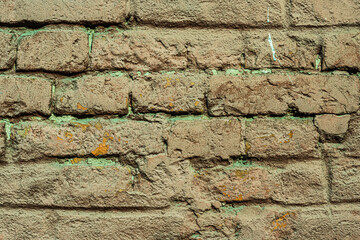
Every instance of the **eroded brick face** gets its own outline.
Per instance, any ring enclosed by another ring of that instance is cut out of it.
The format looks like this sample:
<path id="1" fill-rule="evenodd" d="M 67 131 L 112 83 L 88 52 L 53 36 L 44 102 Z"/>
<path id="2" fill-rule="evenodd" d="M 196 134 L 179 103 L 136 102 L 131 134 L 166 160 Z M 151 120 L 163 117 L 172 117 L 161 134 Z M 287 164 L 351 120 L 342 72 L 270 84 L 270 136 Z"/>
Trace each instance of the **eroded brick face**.
<path id="1" fill-rule="evenodd" d="M 61 240 L 132 239 L 142 240 L 229 239 L 253 240 L 264 239 L 341 239 L 354 240 L 360 237 L 360 49 L 360 2 L 356 0 L 292 0 L 206 0 L 158 0 L 154 1 L 136 0 L 45 0 L 0 0 L 0 240 L 53 239 Z"/>

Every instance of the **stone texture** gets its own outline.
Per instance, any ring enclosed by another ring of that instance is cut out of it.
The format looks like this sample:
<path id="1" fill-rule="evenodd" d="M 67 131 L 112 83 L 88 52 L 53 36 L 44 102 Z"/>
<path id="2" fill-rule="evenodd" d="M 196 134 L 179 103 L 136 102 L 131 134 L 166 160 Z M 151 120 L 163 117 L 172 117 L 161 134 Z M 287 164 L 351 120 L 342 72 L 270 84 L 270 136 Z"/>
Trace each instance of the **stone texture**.
<path id="1" fill-rule="evenodd" d="M 0 116 L 7 116 L 11 117 L 19 115 L 27 114 L 31 114 L 38 113 L 44 115 L 50 115 L 50 109 L 51 97 L 52 89 L 50 80 L 47 80 L 43 78 L 27 76 L 11 75 L 0 75 Z"/>
<path id="2" fill-rule="evenodd" d="M 340 138 L 340 139 L 344 137 L 348 129 L 348 124 L 350 119 L 350 115 L 337 116 L 337 115 L 326 114 L 324 115 L 319 115 L 315 117 L 315 124 L 318 128 L 320 130 L 321 136 L 325 141 L 330 140 L 334 138 L 336 139 Z"/>
<path id="3" fill-rule="evenodd" d="M 348 70 L 348 69 L 352 70 L 359 71 L 360 67 L 360 32 L 351 33 L 353 32 L 346 33 L 345 31 L 341 33 L 326 36 L 324 40 L 324 54 L 323 65 L 324 69 L 328 70 L 341 69 Z"/>
<path id="4" fill-rule="evenodd" d="M 5 127 L 5 123 L 1 122 L 0 123 L 0 156 L 4 155 L 5 151 L 5 142 L 6 136 Z"/>
<path id="5" fill-rule="evenodd" d="M 210 162 L 210 160 L 215 160 L 228 159 L 232 156 L 236 156 L 243 155 L 245 152 L 243 137 L 243 130 L 241 122 L 236 119 L 220 119 L 204 120 L 200 119 L 194 120 L 178 120 L 173 123 L 168 138 L 168 152 L 171 157 L 183 159 L 195 159 L 202 160 L 206 163 Z"/>
<path id="6" fill-rule="evenodd" d="M 96 76 L 86 75 L 82 77 L 74 79 L 68 79 L 57 81 L 55 95 L 55 113 L 60 114 L 91 115 L 96 114 L 117 114 L 124 115 L 128 112 L 129 96 L 130 89 L 129 78 L 125 76 L 120 76 L 102 75 Z"/>
<path id="7" fill-rule="evenodd" d="M 170 26 L 185 26 L 189 25 L 210 26 L 227 26 L 231 27 L 246 26 L 281 26 L 284 20 L 285 12 L 284 1 L 280 0 L 272 1 L 236 1 L 232 0 L 228 1 L 202 1 L 198 0 L 184 1 L 180 0 L 170 1 L 162 0 L 154 2 L 143 0 L 135 0 L 133 4 L 133 13 L 138 21 L 142 23 Z M 267 16 L 268 14 L 271 22 L 267 22 Z"/>
<path id="8" fill-rule="evenodd" d="M 147 179 L 132 167 L 122 165 L 115 160 L 99 159 L 73 158 L 64 163 L 34 164 L 27 166 L 10 166 L 2 167 L 0 171 L 0 178 L 3 183 L 0 193 L 0 204 L 63 207 L 68 207 L 89 208 L 94 207 L 105 208 L 126 207 L 155 208 L 170 206 L 170 198 L 174 196 L 176 189 L 180 188 L 178 184 L 177 169 L 174 167 L 154 166 L 153 171 L 148 171 Z"/>
<path id="9" fill-rule="evenodd" d="M 336 158 L 331 160 L 331 166 L 332 178 L 331 185 L 332 189 L 331 194 L 332 192 L 331 200 L 336 202 L 347 201 L 355 201 L 360 199 L 360 159 L 344 158 Z"/>
<path id="10" fill-rule="evenodd" d="M 93 23 L 120 23 L 125 22 L 126 12 L 126 0 L 99 0 L 95 1 L 87 0 L 79 0 L 75 1 L 67 0 L 18 0 L 14 1 L 0 0 L 0 22 L 5 23 L 20 23 L 27 22 L 50 23 L 59 23 L 63 22 L 70 23 L 90 22 Z"/>
<path id="11" fill-rule="evenodd" d="M 357 77 L 341 76 L 313 76 L 299 75 L 295 76 L 277 75 L 266 75 L 258 76 L 254 75 L 232 76 L 224 76 L 218 75 L 210 78 L 210 90 L 208 96 L 208 101 L 210 113 L 215 116 L 269 114 L 282 115 L 286 114 L 290 108 L 295 108 L 301 113 L 311 114 L 328 113 L 334 113 L 338 114 L 356 112 L 359 107 L 359 97 L 360 89 Z"/>
<path id="12" fill-rule="evenodd" d="M 143 156 L 160 153 L 164 151 L 164 146 L 162 140 L 162 128 L 160 124 L 156 123 L 140 122 L 127 120 L 123 121 L 111 120 L 102 120 L 78 121 L 70 119 L 63 119 L 66 121 L 57 123 L 32 121 L 15 124 L 11 130 L 11 144 L 13 147 L 13 161 L 23 161 L 46 157 L 62 157 L 103 156 L 110 155 L 125 156 L 134 154 Z"/>
<path id="13" fill-rule="evenodd" d="M 9 32 L 4 31 L 0 31 L 0 69 L 8 69 L 12 67 L 15 62 L 16 56 L 16 38 L 14 34 Z"/>
<path id="14" fill-rule="evenodd" d="M 319 1 L 317 0 L 293 0 L 291 6 L 291 10 L 292 24 L 296 26 L 321 26 L 344 25 L 352 25 L 359 24 L 360 22 L 359 16 L 360 12 L 360 3 L 356 0 L 342 0 L 344 1 L 326 0 Z"/>
<path id="15" fill-rule="evenodd" d="M 193 198 L 197 200 L 208 204 L 209 206 L 218 204 L 215 202 L 238 202 L 258 200 L 271 200 L 288 204 L 304 204 L 325 203 L 327 199 L 327 182 L 322 164 L 319 160 L 315 162 L 299 163 L 293 163 L 282 168 L 270 167 L 266 167 L 255 164 L 255 165 L 244 166 L 235 164 L 227 168 L 220 167 L 208 170 L 204 169 L 198 171 L 193 174 L 191 185 Z"/>
<path id="16" fill-rule="evenodd" d="M 60 240 L 72 239 L 76 240 L 85 239 L 98 239 L 100 238 L 105 240 L 120 239 L 128 240 L 133 239 L 145 240 L 168 239 L 189 239 L 191 233 L 197 230 L 194 219 L 184 208 L 176 208 L 164 213 L 158 211 L 146 214 L 133 212 L 128 213 L 112 212 L 84 212 L 53 210 L 26 210 L 18 209 L 0 210 L 0 238 L 5 240 L 9 239 L 18 240 L 28 240 L 32 239 L 51 240 L 59 239 Z"/>
<path id="17" fill-rule="evenodd" d="M 31 71 L 41 70 L 55 72 L 63 72 L 67 73 L 80 72 L 86 70 L 88 65 L 88 54 L 89 50 L 88 35 L 84 30 L 76 28 L 67 28 L 50 29 L 45 29 L 23 36 L 19 46 L 18 52 L 17 67 L 18 70 Z"/>
<path id="18" fill-rule="evenodd" d="M 345 139 L 343 152 L 344 152 L 346 156 L 358 158 L 360 155 L 360 147 L 359 149 L 360 143 L 360 116 L 355 116 L 350 119 L 349 125 L 349 129 L 347 135 Z"/>
<path id="19" fill-rule="evenodd" d="M 135 112 L 145 113 L 152 112 L 183 113 L 200 113 L 204 112 L 206 107 L 205 98 L 207 76 L 202 74 L 180 73 L 176 73 L 174 74 L 150 74 L 142 76 L 133 76 L 135 80 L 132 87 L 132 93 L 133 107 Z"/>
<path id="20" fill-rule="evenodd" d="M 254 157 L 262 159 L 299 159 L 318 158 L 320 155 L 318 147 L 319 134 L 317 132 L 312 119 L 305 119 L 267 118 L 258 118 L 246 122 L 245 136 L 247 153 L 249 157 Z"/>

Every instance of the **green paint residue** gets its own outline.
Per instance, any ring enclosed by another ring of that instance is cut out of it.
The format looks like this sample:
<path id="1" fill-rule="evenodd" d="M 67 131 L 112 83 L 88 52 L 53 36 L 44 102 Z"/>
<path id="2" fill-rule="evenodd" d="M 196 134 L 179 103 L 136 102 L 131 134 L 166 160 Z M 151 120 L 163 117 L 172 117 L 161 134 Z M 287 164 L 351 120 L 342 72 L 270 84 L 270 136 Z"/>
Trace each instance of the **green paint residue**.
<path id="1" fill-rule="evenodd" d="M 319 55 L 318 55 L 316 59 L 316 64 L 315 69 L 318 70 L 321 62 L 321 59 Z"/>
<path id="2" fill-rule="evenodd" d="M 211 118 L 205 115 L 183 115 L 185 116 L 181 116 L 171 117 L 167 120 L 171 121 L 186 120 L 184 121 L 199 120 L 210 120 Z"/>
<path id="3" fill-rule="evenodd" d="M 6 139 L 9 140 L 10 140 L 11 136 L 11 132 L 12 124 L 8 119 L 4 119 L 0 121 L 0 122 L 4 122 L 5 123 L 5 127 Z"/>
<path id="4" fill-rule="evenodd" d="M 89 55 L 92 51 L 93 41 L 94 37 L 94 33 L 95 31 L 91 29 L 92 30 L 87 31 L 88 37 L 89 51 Z"/>
<path id="5" fill-rule="evenodd" d="M 228 75 L 237 76 L 242 74 L 242 72 L 236 69 L 227 69 L 226 71 L 226 75 Z"/>
<path id="6" fill-rule="evenodd" d="M 118 162 L 116 162 L 112 160 L 99 158 L 72 158 L 74 159 L 70 159 L 62 163 L 58 162 L 57 162 L 52 163 L 52 165 L 57 167 L 76 166 L 84 166 L 103 167 L 111 166 L 124 167 Z"/>

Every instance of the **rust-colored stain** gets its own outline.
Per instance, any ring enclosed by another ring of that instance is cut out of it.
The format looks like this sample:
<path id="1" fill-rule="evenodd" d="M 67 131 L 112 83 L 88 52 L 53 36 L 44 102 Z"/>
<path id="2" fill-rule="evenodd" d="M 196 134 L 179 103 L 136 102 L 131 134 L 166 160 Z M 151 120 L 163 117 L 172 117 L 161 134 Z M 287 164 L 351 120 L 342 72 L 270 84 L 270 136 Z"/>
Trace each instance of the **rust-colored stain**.
<path id="1" fill-rule="evenodd" d="M 243 195 L 241 194 L 231 194 L 227 193 L 227 187 L 225 185 L 221 185 L 219 191 L 220 189 L 221 194 L 222 194 L 229 199 L 218 199 L 221 201 L 242 201 L 243 199 Z"/>
<path id="2" fill-rule="evenodd" d="M 287 213 L 280 217 L 276 219 L 272 222 L 274 226 L 273 230 L 285 228 L 287 226 L 288 222 L 288 217 L 292 215 L 295 216 L 295 213 L 293 212 L 287 212 Z"/>
<path id="3" fill-rule="evenodd" d="M 292 139 L 294 134 L 293 135 L 293 131 L 290 131 L 290 133 L 286 135 L 289 137 L 287 140 L 282 141 L 278 142 L 281 144 L 282 143 L 290 143 L 291 139 Z"/>
<path id="4" fill-rule="evenodd" d="M 104 137 L 103 140 L 103 142 L 99 144 L 99 145 L 95 150 L 91 152 L 94 156 L 104 155 L 107 154 L 107 153 L 109 149 L 109 145 L 106 144 L 106 143 L 108 139 Z"/>
<path id="5" fill-rule="evenodd" d="M 83 106 L 79 103 L 77 103 L 77 109 L 85 111 L 89 109 Z"/>
<path id="6" fill-rule="evenodd" d="M 94 125 L 94 126 L 97 130 L 101 130 L 103 128 L 101 122 L 100 124 L 99 122 Z"/>
<path id="7" fill-rule="evenodd" d="M 199 105 L 199 101 L 195 101 L 195 106 L 198 106 Z"/>
<path id="8" fill-rule="evenodd" d="M 61 103 L 63 103 L 64 97 L 61 97 L 60 100 Z"/>
<path id="9" fill-rule="evenodd" d="M 244 178 L 248 177 L 249 173 L 249 171 L 247 170 L 237 170 L 236 169 L 235 174 L 238 178 Z"/>
<path id="10" fill-rule="evenodd" d="M 78 163 L 82 161 L 86 161 L 85 160 L 84 158 L 75 158 L 71 160 L 71 163 L 74 164 Z"/>
<path id="11" fill-rule="evenodd" d="M 64 140 L 58 136 L 57 137 L 58 142 L 59 141 Z"/>
<path id="12" fill-rule="evenodd" d="M 76 123 L 72 123 L 77 127 L 83 128 L 82 129 L 82 130 L 84 133 L 87 129 L 87 128 L 91 126 L 88 122 L 88 124 L 83 124 L 75 122 Z"/>
<path id="13" fill-rule="evenodd" d="M 70 143 L 73 141 L 73 134 L 67 131 L 65 131 L 65 134 L 64 132 L 66 138 L 68 139 Z"/>

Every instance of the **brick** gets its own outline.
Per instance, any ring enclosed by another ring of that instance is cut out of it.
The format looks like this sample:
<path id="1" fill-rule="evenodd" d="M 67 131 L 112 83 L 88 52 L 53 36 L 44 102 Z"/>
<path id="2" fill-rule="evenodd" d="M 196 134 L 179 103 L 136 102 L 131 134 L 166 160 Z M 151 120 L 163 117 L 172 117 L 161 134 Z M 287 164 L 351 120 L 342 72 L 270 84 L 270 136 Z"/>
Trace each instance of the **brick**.
<path id="1" fill-rule="evenodd" d="M 196 172 L 193 175 L 191 184 L 193 197 L 199 201 L 208 202 L 215 206 L 217 201 L 222 202 L 238 202 L 258 200 L 272 200 L 288 204 L 296 204 L 325 203 L 327 200 L 327 182 L 323 168 L 322 163 L 318 161 L 303 163 L 294 163 L 281 168 L 259 166 L 258 164 L 247 166 L 235 164 L 229 167 L 212 169 L 208 170 L 204 169 Z"/>
<path id="2" fill-rule="evenodd" d="M 172 1 L 161 0 L 154 3 L 150 1 L 140 0 L 135 0 L 133 4 L 133 13 L 138 21 L 141 23 L 170 26 L 185 26 L 189 25 L 206 26 L 227 26 L 232 27 L 247 26 L 280 26 L 284 20 L 285 14 L 284 1 L 279 0 L 273 1 L 268 0 L 259 2 L 237 1 L 232 0 L 228 1 L 211 1 L 205 2 L 197 0 L 185 1 L 178 0 Z M 270 22 L 266 22 L 268 14 Z"/>
<path id="3" fill-rule="evenodd" d="M 162 139 L 162 129 L 161 125 L 157 123 L 141 122 L 126 120 L 90 120 L 78 121 L 66 118 L 63 120 L 59 119 L 59 123 L 53 122 L 23 122 L 13 125 L 11 136 L 11 143 L 13 147 L 13 161 L 23 161 L 47 157 L 62 157 L 103 156 L 110 155 L 125 156 L 133 154 L 142 156 L 164 152 L 164 147 Z"/>
<path id="4" fill-rule="evenodd" d="M 197 229 L 192 216 L 185 210 L 181 208 L 177 208 L 164 213 L 158 211 L 149 213 L 129 212 L 87 212 L 52 210 L 24 210 L 18 209 L 0 210 L 0 237 L 5 240 L 10 239 L 19 240 L 26 239 L 39 239 L 43 240 L 56 239 L 62 240 L 69 239 L 102 239 L 106 240 L 117 239 L 137 239 L 142 240 L 171 239 L 189 239 L 189 232 L 195 232 Z"/>
<path id="5" fill-rule="evenodd" d="M 82 115 L 105 114 L 116 114 L 125 115 L 128 111 L 128 107 L 130 87 L 129 80 L 126 76 L 120 76 L 102 75 L 96 76 L 86 75 L 79 78 L 61 80 L 57 82 L 55 94 L 55 112 L 58 114 L 71 114 Z"/>
<path id="6" fill-rule="evenodd" d="M 359 207 L 355 205 L 338 206 L 330 208 L 332 215 L 327 208 L 321 207 L 280 207 L 276 206 L 252 207 L 223 207 L 217 212 L 208 211 L 198 217 L 197 222 L 200 228 L 194 239 L 286 239 L 350 239 L 356 239 L 359 235 L 359 227 L 360 223 L 359 212 Z"/>
<path id="7" fill-rule="evenodd" d="M 320 62 L 317 62 L 320 60 L 321 44 L 319 36 L 315 34 L 304 32 L 300 34 L 296 33 L 290 33 L 278 31 L 260 31 L 260 30 L 255 33 L 249 33 L 246 39 L 245 62 L 244 66 L 251 69 L 274 68 L 308 69 L 312 70 L 319 69 Z M 272 49 L 275 53 L 275 57 L 274 55 Z"/>
<path id="8" fill-rule="evenodd" d="M 1 122 L 0 123 L 0 156 L 4 155 L 5 151 L 5 142 L 6 136 L 5 127 L 5 123 Z"/>
<path id="9" fill-rule="evenodd" d="M 247 121 L 246 124 L 245 136 L 247 148 L 247 153 L 249 157 L 254 157 L 262 159 L 295 159 L 299 158 L 303 159 L 312 158 L 318 158 L 320 155 L 318 147 L 319 135 L 313 123 L 312 119 L 296 119 L 274 118 L 258 118 L 251 121 Z"/>
<path id="10" fill-rule="evenodd" d="M 332 192 L 331 200 L 336 202 L 347 201 L 355 201 L 360 199 L 360 171 L 359 173 L 360 165 L 360 160 L 358 159 L 347 158 L 341 157 L 343 158 L 335 158 L 331 160 L 331 170 L 332 178 L 331 185 L 332 189 L 331 194 Z"/>
<path id="11" fill-rule="evenodd" d="M 287 113 L 290 108 L 295 108 L 301 113 L 311 114 L 328 113 L 334 113 L 336 114 L 356 112 L 359 107 L 359 92 L 360 86 L 357 77 L 343 76 L 299 75 L 295 76 L 277 75 L 263 75 L 259 76 L 253 75 L 233 76 L 215 75 L 210 78 L 210 88 L 208 96 L 208 101 L 210 113 L 215 116 L 268 114 L 283 115 Z"/>
<path id="12" fill-rule="evenodd" d="M 0 69 L 8 69 L 12 67 L 14 65 L 16 57 L 16 39 L 15 35 L 9 32 L 4 31 L 0 31 Z"/>
<path id="13" fill-rule="evenodd" d="M 342 33 L 330 35 L 326 36 L 324 40 L 324 53 L 323 66 L 325 70 L 342 69 L 347 70 L 351 70 L 360 71 L 360 37 L 359 32 L 355 33 Z"/>
<path id="14" fill-rule="evenodd" d="M 126 0 L 98 0 L 100 1 L 82 0 L 75 1 L 67 0 L 49 0 L 45 1 L 41 0 L 20 0 L 14 1 L 0 0 L 0 22 L 3 23 L 12 23 L 10 24 L 29 22 L 46 23 L 58 23 L 62 22 L 69 23 L 83 23 L 87 22 L 94 23 L 120 23 L 125 22 L 126 12 Z"/>
<path id="15" fill-rule="evenodd" d="M 358 158 L 360 155 L 360 148 L 359 150 L 360 142 L 360 116 L 355 116 L 350 119 L 348 132 L 344 142 L 344 147 L 343 151 L 346 156 Z"/>
<path id="16" fill-rule="evenodd" d="M 144 76 L 134 76 L 135 80 L 132 89 L 132 98 L 134 111 L 143 113 L 154 112 L 181 113 L 200 113 L 204 112 L 206 107 L 205 98 L 207 76 L 202 74 L 180 73 L 173 74 L 151 74 Z"/>
<path id="17" fill-rule="evenodd" d="M 88 65 L 88 54 L 89 50 L 88 37 L 87 33 L 83 30 L 75 28 L 61 28 L 57 29 L 44 29 L 23 37 L 20 43 L 18 52 L 17 69 L 25 71 L 34 71 L 39 70 L 70 73 L 85 71 Z"/>
<path id="18" fill-rule="evenodd" d="M 50 108 L 52 89 L 50 81 L 43 78 L 27 76 L 9 75 L 2 75 L 0 78 L 0 116 L 7 116 L 11 117 L 23 114 L 31 114 L 38 113 L 44 115 L 50 115 Z"/>
<path id="19" fill-rule="evenodd" d="M 360 3 L 356 0 L 330 1 L 324 0 L 320 1 L 312 0 L 292 0 L 291 11 L 292 25 L 299 26 L 322 26 L 345 25 L 355 25 L 360 23 L 359 15 L 360 13 Z"/>
<path id="20" fill-rule="evenodd" d="M 243 130 L 241 122 L 236 119 L 220 119 L 204 120 L 198 119 L 200 120 L 179 120 L 174 122 L 168 137 L 168 152 L 170 157 L 184 159 L 193 159 L 206 160 L 205 164 L 212 160 L 228 159 L 232 156 L 244 155 L 245 151 L 243 136 Z"/>
<path id="21" fill-rule="evenodd" d="M 177 169 L 174 167 L 159 165 L 167 161 L 162 161 L 150 171 L 147 172 L 147 178 L 132 167 L 122 165 L 114 159 L 98 159 L 74 158 L 61 163 L 54 163 L 34 164 L 26 166 L 6 166 L 1 168 L 0 179 L 4 183 L 0 193 L 1 198 L 0 204 L 44 206 L 59 207 L 70 207 L 89 208 L 93 207 L 106 208 L 124 207 L 155 208 L 170 206 L 170 199 L 179 190 Z"/>
<path id="22" fill-rule="evenodd" d="M 350 115 L 344 115 L 342 116 L 327 114 L 323 115 L 317 115 L 315 118 L 315 124 L 320 131 L 322 139 L 325 141 L 331 141 L 332 139 L 336 140 L 338 139 L 342 139 L 347 131 L 350 118 Z"/>

